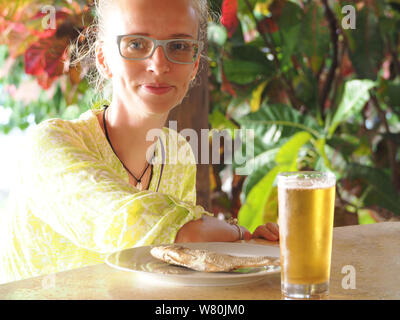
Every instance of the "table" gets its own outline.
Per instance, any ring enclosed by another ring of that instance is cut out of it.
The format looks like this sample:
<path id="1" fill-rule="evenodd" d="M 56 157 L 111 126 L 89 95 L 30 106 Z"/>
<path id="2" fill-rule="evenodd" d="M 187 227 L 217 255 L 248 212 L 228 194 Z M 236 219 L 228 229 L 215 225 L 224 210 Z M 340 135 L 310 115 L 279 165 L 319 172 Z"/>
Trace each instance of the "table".
<path id="1" fill-rule="evenodd" d="M 0 299 L 83 299 L 88 300 L 107 299 L 115 299 L 124 300 L 131 299 L 154 300 L 172 299 L 183 300 L 249 300 L 282 299 L 280 288 L 280 274 L 270 274 L 260 281 L 252 284 L 235 286 L 211 287 L 188 287 L 154 284 L 145 284 L 137 279 L 135 274 L 114 269 L 105 264 L 97 265 L 4 284 L 0 286 Z M 349 226 L 334 228 L 330 294 L 326 299 L 400 299 L 400 222 L 383 222 L 378 224 Z M 278 245 L 261 239 L 249 240 L 256 243 Z"/>

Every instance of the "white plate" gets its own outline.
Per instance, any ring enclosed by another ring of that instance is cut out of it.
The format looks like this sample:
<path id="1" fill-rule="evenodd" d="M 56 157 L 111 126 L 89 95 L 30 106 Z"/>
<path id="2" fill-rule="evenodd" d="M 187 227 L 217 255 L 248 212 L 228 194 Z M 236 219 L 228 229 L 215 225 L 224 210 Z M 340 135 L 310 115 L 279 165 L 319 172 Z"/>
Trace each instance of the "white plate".
<path id="1" fill-rule="evenodd" d="M 140 280 L 168 283 L 187 286 L 226 286 L 243 284 L 261 280 L 270 274 L 281 272 L 279 266 L 271 267 L 249 268 L 241 269 L 231 272 L 221 272 L 215 273 L 201 272 L 178 266 L 171 265 L 155 258 L 150 253 L 150 249 L 155 246 L 144 246 L 123 250 L 109 255 L 106 259 L 106 263 L 110 266 L 117 269 L 136 273 Z M 194 249 L 205 249 L 216 252 L 238 256 L 263 256 L 280 257 L 279 246 L 262 245 L 243 243 L 215 242 L 206 242 L 204 243 L 183 243 L 183 246 Z"/>

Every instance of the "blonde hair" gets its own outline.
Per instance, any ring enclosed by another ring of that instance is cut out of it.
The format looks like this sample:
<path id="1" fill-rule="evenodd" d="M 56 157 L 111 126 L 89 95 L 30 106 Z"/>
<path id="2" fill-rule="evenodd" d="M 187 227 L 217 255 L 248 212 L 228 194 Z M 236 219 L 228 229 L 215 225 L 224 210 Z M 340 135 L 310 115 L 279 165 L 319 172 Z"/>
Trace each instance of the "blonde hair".
<path id="1" fill-rule="evenodd" d="M 94 15 L 94 20 L 92 24 L 87 27 L 76 41 L 70 48 L 71 61 L 70 64 L 75 65 L 80 64 L 90 85 L 93 87 L 98 96 L 93 99 L 99 102 L 94 104 L 93 108 L 100 108 L 105 101 L 110 101 L 112 94 L 112 86 L 110 81 L 102 75 L 99 68 L 96 63 L 96 57 L 95 53 L 96 43 L 104 38 L 106 25 L 106 13 L 111 12 L 110 8 L 116 4 L 117 0 L 95 0 L 93 5 Z M 205 44 L 207 40 L 207 25 L 209 17 L 209 12 L 207 0 L 190 0 L 193 7 L 199 18 L 199 40 Z M 189 83 L 191 87 L 199 83 L 197 77 Z M 205 60 L 208 58 L 201 53 L 201 59 Z"/>

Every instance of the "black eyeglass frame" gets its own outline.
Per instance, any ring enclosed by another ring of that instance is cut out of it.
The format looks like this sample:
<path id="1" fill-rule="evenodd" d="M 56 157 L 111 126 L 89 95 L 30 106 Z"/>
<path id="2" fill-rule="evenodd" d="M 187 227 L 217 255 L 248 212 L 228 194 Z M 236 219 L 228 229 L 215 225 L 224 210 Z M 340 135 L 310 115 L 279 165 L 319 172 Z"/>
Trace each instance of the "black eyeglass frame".
<path id="1" fill-rule="evenodd" d="M 196 40 L 181 38 L 162 40 L 160 40 L 145 36 L 132 34 L 127 34 L 125 35 L 118 35 L 116 39 L 118 47 L 118 50 L 122 58 L 129 60 L 144 60 L 150 58 L 154 53 L 156 49 L 160 46 L 162 47 L 166 58 L 171 62 L 179 64 L 193 64 L 198 58 L 203 48 L 203 42 L 199 40 Z M 153 48 L 149 55 L 145 57 L 141 58 L 129 58 L 124 56 L 121 51 L 121 42 L 124 37 L 129 37 L 129 36 L 147 39 L 153 41 Z M 198 44 L 198 50 L 192 62 L 182 62 L 174 60 L 169 57 L 166 49 L 166 45 L 171 42 L 176 41 L 181 41 L 185 41 Z"/>

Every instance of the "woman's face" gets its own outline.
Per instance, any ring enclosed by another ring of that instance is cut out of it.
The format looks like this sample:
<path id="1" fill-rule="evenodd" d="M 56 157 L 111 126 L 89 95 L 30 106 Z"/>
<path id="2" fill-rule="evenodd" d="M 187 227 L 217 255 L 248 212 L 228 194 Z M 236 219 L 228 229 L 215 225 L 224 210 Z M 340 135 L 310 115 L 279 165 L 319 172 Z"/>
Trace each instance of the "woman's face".
<path id="1" fill-rule="evenodd" d="M 119 0 L 118 7 L 110 11 L 106 19 L 105 32 L 105 40 L 103 50 L 105 62 L 99 64 L 108 69 L 108 73 L 112 78 L 114 98 L 120 99 L 128 108 L 144 108 L 146 112 L 155 113 L 166 113 L 181 102 L 187 92 L 190 82 L 196 74 L 199 63 L 199 58 L 194 64 L 177 64 L 167 60 L 162 47 L 157 48 L 152 57 L 145 60 L 127 60 L 120 56 L 116 40 L 117 35 L 138 34 L 161 40 L 176 38 L 197 39 L 199 26 L 197 14 L 190 4 L 191 0 Z"/>

